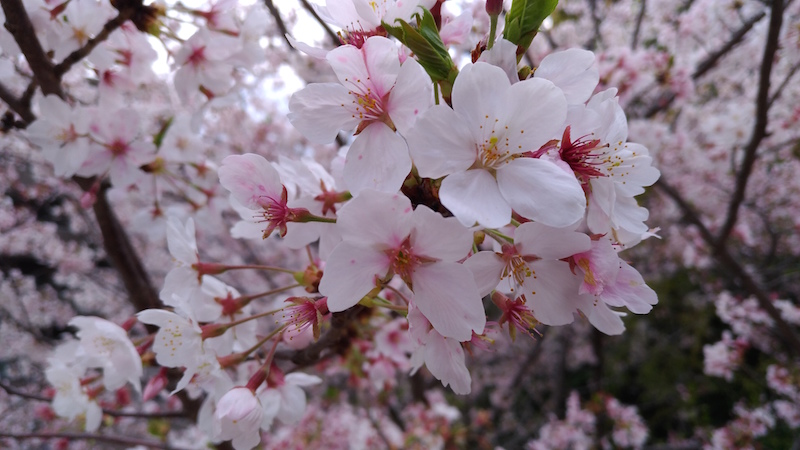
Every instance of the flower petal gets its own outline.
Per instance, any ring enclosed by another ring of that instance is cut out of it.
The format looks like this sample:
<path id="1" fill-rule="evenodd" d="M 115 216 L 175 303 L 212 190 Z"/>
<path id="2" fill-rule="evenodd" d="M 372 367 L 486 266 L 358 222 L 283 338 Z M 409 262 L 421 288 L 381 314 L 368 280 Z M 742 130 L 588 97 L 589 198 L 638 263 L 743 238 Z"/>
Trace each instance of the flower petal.
<path id="1" fill-rule="evenodd" d="M 438 262 L 423 265 L 414 271 L 413 278 L 414 303 L 441 335 L 463 341 L 471 340 L 473 331 L 478 334 L 482 334 L 486 321 L 485 314 L 471 270 L 460 264 L 447 262 Z"/>
<path id="2" fill-rule="evenodd" d="M 365 129 L 356 137 L 347 154 L 344 169 L 344 175 L 348 188 L 355 197 L 363 190 L 368 188 L 380 191 L 393 193 L 399 190 L 411 169 L 412 163 L 405 140 L 382 122 L 374 122 Z"/>
<path id="3" fill-rule="evenodd" d="M 383 253 L 369 248 L 362 247 L 346 242 L 341 242 L 333 251 L 329 257 L 319 288 L 320 292 L 328 297 L 328 307 L 331 312 L 339 312 L 354 306 L 371 290 L 375 287 L 375 280 L 376 276 L 384 277 L 389 269 L 389 260 Z"/>
<path id="4" fill-rule="evenodd" d="M 586 206 L 585 194 L 575 177 L 565 172 L 552 162 L 534 158 L 518 158 L 497 170 L 497 183 L 503 196 L 515 211 L 522 216 L 553 227 L 566 227 L 574 224 L 583 217 Z"/>
<path id="5" fill-rule="evenodd" d="M 497 228 L 507 225 L 511 218 L 511 208 L 498 187 L 496 180 L 487 170 L 475 169 L 449 175 L 442 182 L 439 193 L 442 204 L 455 215 L 464 226 L 473 226 L 476 222 L 482 226 L 490 228 Z"/>

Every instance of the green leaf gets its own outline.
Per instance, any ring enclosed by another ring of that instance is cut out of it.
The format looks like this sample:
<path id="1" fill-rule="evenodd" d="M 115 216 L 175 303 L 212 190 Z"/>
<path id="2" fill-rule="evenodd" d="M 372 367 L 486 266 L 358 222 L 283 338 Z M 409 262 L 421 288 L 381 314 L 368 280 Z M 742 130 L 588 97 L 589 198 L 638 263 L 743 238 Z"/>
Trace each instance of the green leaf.
<path id="1" fill-rule="evenodd" d="M 558 0 L 513 0 L 512 6 L 505 18 L 504 38 L 517 45 L 523 49 L 522 53 L 527 50 L 545 18 L 552 14 L 558 4 Z"/>
<path id="2" fill-rule="evenodd" d="M 418 61 L 435 82 L 445 81 L 455 77 L 457 70 L 440 36 L 433 17 L 428 10 L 423 9 L 421 14 L 416 15 L 418 24 L 416 28 L 403 20 L 397 19 L 398 26 L 393 26 L 384 22 L 383 26 L 389 34 L 397 39 L 409 48 L 416 56 Z"/>

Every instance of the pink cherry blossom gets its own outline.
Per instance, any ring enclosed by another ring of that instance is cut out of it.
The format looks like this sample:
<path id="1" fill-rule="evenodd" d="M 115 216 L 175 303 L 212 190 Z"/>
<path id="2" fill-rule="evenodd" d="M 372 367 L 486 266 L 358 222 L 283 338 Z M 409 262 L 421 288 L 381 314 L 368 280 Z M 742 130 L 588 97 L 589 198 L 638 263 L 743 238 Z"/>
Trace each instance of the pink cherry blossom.
<path id="1" fill-rule="evenodd" d="M 333 312 L 341 311 L 355 305 L 370 291 L 392 275 L 398 275 L 415 294 L 415 304 L 442 336 L 464 341 L 471 339 L 473 331 L 482 333 L 485 322 L 485 317 L 473 276 L 469 269 L 456 262 L 467 255 L 472 241 L 471 233 L 452 218 L 444 218 L 423 205 L 413 209 L 407 197 L 367 190 L 341 208 L 337 221 L 343 240 L 331 253 L 319 288 L 321 293 L 328 296 L 328 308 Z"/>
<path id="2" fill-rule="evenodd" d="M 424 70 L 414 59 L 408 59 L 401 66 L 397 46 L 391 41 L 382 37 L 370 37 L 361 48 L 345 44 L 328 53 L 327 58 L 340 83 L 328 83 L 312 84 L 293 95 L 289 105 L 290 113 L 288 117 L 294 126 L 313 142 L 324 143 L 333 141 L 339 130 L 356 128 L 357 135 L 348 152 L 344 169 L 344 177 L 350 191 L 355 195 L 367 187 L 387 192 L 397 191 L 411 169 L 411 160 L 404 137 L 416 120 L 432 103 L 432 83 Z"/>
<path id="3" fill-rule="evenodd" d="M 496 229 L 509 223 L 512 210 L 527 218 L 552 226 L 568 226 L 580 221 L 585 209 L 585 198 L 576 179 L 549 161 L 527 157 L 524 153 L 538 150 L 562 126 L 566 115 L 566 102 L 563 93 L 550 82 L 542 79 L 531 79 L 511 85 L 503 69 L 479 62 L 464 68 L 456 80 L 452 95 L 453 109 L 439 104 L 428 110 L 409 133 L 409 147 L 420 176 L 432 178 L 446 177 L 442 182 L 439 194 L 442 203 L 467 227 L 475 223 Z"/>

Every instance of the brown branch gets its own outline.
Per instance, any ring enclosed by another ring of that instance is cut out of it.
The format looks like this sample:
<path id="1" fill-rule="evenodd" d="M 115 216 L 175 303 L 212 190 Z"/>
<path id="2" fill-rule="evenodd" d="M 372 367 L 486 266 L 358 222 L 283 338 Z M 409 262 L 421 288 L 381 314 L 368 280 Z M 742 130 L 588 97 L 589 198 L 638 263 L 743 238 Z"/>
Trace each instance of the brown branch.
<path id="1" fill-rule="evenodd" d="M 33 72 L 34 77 L 45 95 L 54 94 L 63 98 L 64 94 L 60 85 L 60 80 L 54 71 L 54 66 L 44 51 L 35 33 L 33 26 L 21 0 L 0 0 L 6 17 L 5 27 L 13 36 L 20 48 Z"/>
<path id="2" fill-rule="evenodd" d="M 18 99 L 11 91 L 2 84 L 0 84 L 0 100 L 3 100 L 13 112 L 20 116 L 27 124 L 35 120 L 35 116 L 30 109 L 29 104 L 27 108 L 22 99 Z"/>
<path id="3" fill-rule="evenodd" d="M 766 14 L 764 11 L 752 17 L 741 25 L 739 29 L 732 33 L 730 39 L 719 48 L 704 58 L 696 67 L 691 76 L 692 80 L 696 80 L 703 76 L 711 69 L 728 53 L 742 41 L 746 35 Z M 658 98 L 644 113 L 644 118 L 651 118 L 660 112 L 665 110 L 673 103 L 676 98 L 676 93 L 669 91 Z"/>
<path id="4" fill-rule="evenodd" d="M 730 39 L 718 49 L 707 56 L 696 68 L 692 75 L 692 79 L 696 79 L 702 76 L 717 64 L 717 62 L 743 40 L 746 34 L 767 14 L 763 11 L 744 22 L 741 27 L 732 33 Z"/>
<path id="5" fill-rule="evenodd" d="M 778 86 L 773 94 L 770 98 L 767 105 L 771 107 L 774 102 L 778 99 L 785 88 L 793 77 L 800 69 L 800 61 L 791 68 L 786 76 L 779 86 Z"/>
<path id="6" fill-rule="evenodd" d="M 273 0 L 263 0 L 270 13 L 273 17 L 281 33 L 281 35 L 288 45 L 288 48 L 292 51 L 297 50 L 292 46 L 290 41 L 287 36 L 288 30 L 280 14 L 280 12 L 274 4 Z"/>
<path id="7" fill-rule="evenodd" d="M 756 100 L 756 115 L 750 139 L 744 149 L 745 155 L 736 177 L 735 189 L 727 210 L 726 219 L 719 233 L 716 247 L 723 247 L 724 243 L 730 235 L 736 223 L 739 209 L 745 198 L 747 184 L 755 164 L 757 150 L 763 140 L 767 135 L 769 103 L 770 79 L 775 56 L 779 46 L 780 31 L 783 19 L 783 0 L 772 0 L 770 19 L 768 32 L 759 74 L 759 85 Z"/>
<path id="8" fill-rule="evenodd" d="M 130 446 L 144 446 L 152 449 L 175 450 L 179 450 L 179 448 L 170 446 L 157 441 L 148 440 L 122 436 L 116 436 L 87 433 L 70 433 L 66 432 L 60 433 L 10 433 L 0 432 L 0 438 L 9 438 L 17 440 L 36 439 L 59 439 L 82 440 L 97 441 Z"/>
<path id="9" fill-rule="evenodd" d="M 631 47 L 634 51 L 638 47 L 638 43 L 642 24 L 645 14 L 646 8 L 646 0 L 641 0 L 641 6 L 637 16 L 634 31 L 632 36 Z"/>
<path id="10" fill-rule="evenodd" d="M 113 211 L 105 195 L 106 188 L 105 184 L 100 190 L 93 208 L 103 239 L 104 248 L 112 263 L 119 273 L 129 295 L 129 300 L 138 311 L 151 308 L 159 308 L 161 304 L 156 291 L 129 237 Z M 78 177 L 72 177 L 84 190 L 89 190 L 96 180 Z"/>
<path id="11" fill-rule="evenodd" d="M 708 227 L 703 223 L 694 207 L 688 203 L 676 189 L 668 184 L 663 176 L 654 186 L 677 204 L 684 214 L 684 219 L 697 228 L 703 240 L 711 251 L 712 255 L 720 266 L 730 274 L 732 279 L 738 280 L 741 287 L 758 301 L 760 307 L 770 316 L 777 328 L 779 340 L 784 346 L 788 353 L 792 354 L 796 357 L 800 357 L 800 340 L 792 328 L 782 317 L 767 294 L 729 251 L 724 241 L 718 241 Z"/>
<path id="12" fill-rule="evenodd" d="M 55 75 L 59 80 L 72 66 L 86 57 L 101 43 L 105 41 L 110 35 L 114 31 L 118 28 L 125 22 L 133 17 L 136 11 L 135 7 L 130 7 L 119 10 L 119 14 L 104 25 L 102 30 L 94 37 L 88 40 L 86 44 L 82 47 L 68 55 L 64 60 L 53 68 Z"/>
<path id="13" fill-rule="evenodd" d="M 332 44 L 335 46 L 341 45 L 341 41 L 338 34 L 331 29 L 329 25 L 325 22 L 313 8 L 310 3 L 306 0 L 300 0 L 303 6 L 317 21 L 323 28 L 331 40 Z"/>
<path id="14" fill-rule="evenodd" d="M 150 413 L 144 412 L 130 412 L 111 410 L 103 408 L 102 410 L 104 414 L 115 417 L 148 418 L 186 418 L 186 414 L 180 411 L 174 412 L 154 412 Z M 12 395 L 31 400 L 49 403 L 53 400 L 52 399 L 39 395 L 24 392 L 13 387 L 0 382 L 0 388 Z"/>

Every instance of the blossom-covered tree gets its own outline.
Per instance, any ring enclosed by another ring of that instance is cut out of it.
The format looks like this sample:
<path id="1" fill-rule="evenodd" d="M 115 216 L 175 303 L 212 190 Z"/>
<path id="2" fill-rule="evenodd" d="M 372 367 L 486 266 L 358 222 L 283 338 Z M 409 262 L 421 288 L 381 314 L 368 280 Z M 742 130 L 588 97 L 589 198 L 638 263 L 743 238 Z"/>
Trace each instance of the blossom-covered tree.
<path id="1" fill-rule="evenodd" d="M 0 446 L 26 449 L 33 440 L 49 440 L 57 449 L 114 445 L 138 448 L 642 448 L 648 444 L 698 448 L 789 447 L 800 422 L 798 271 L 797 135 L 800 58 L 800 6 L 791 0 L 719 1 L 472 0 L 283 2 L 95 0 L 0 0 L 0 98 L 4 110 L 0 158 L 0 339 L 9 344 L 0 356 Z"/>

